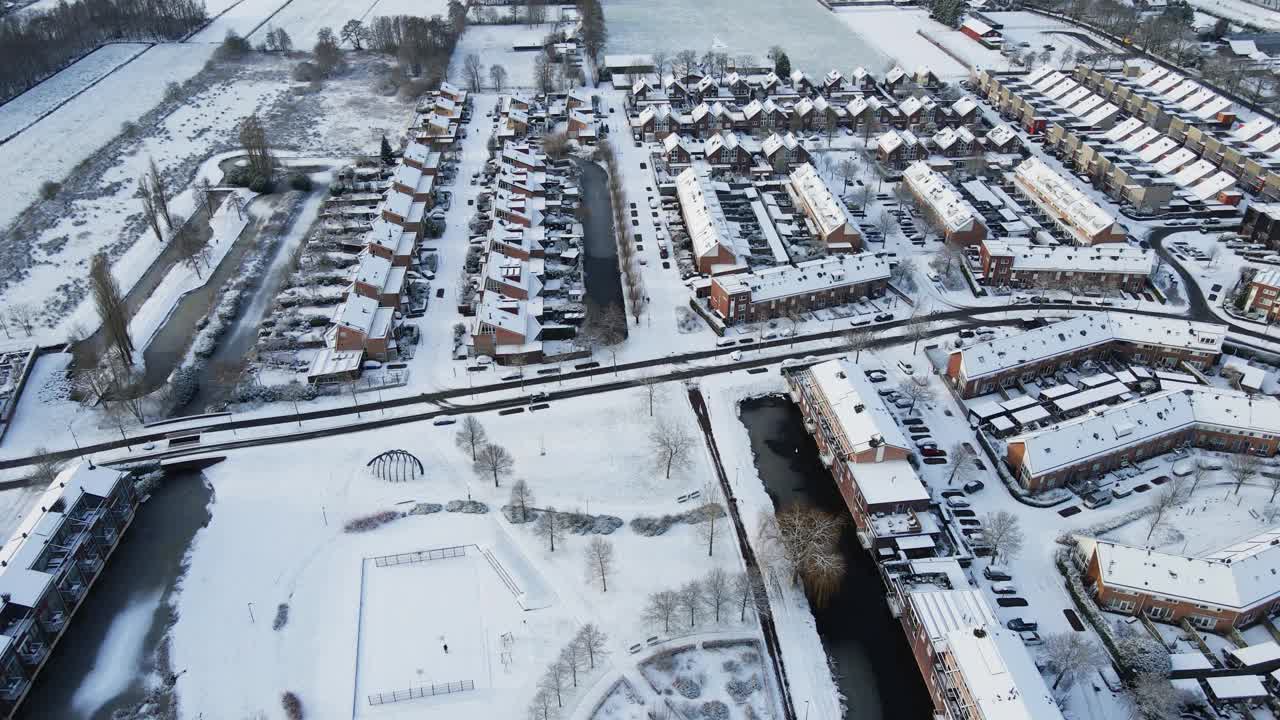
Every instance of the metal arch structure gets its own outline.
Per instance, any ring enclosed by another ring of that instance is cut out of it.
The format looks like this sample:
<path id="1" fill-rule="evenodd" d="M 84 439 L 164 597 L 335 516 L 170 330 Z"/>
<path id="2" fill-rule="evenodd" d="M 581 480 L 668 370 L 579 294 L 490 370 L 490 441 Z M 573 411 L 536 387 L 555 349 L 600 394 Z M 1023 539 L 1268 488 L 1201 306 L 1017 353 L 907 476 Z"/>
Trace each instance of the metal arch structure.
<path id="1" fill-rule="evenodd" d="M 425 469 L 420 460 L 410 452 L 399 449 L 391 449 L 376 456 L 367 463 L 366 467 L 373 468 L 373 472 L 382 480 L 390 482 L 404 482 L 425 475 Z"/>

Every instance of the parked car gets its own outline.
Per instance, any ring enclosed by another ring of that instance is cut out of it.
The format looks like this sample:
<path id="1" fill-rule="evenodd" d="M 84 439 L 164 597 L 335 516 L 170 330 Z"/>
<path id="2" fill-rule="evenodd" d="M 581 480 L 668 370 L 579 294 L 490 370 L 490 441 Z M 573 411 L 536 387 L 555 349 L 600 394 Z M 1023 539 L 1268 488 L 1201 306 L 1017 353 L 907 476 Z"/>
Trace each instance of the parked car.
<path id="1" fill-rule="evenodd" d="M 946 500 L 947 505 L 952 508 L 956 508 L 965 509 L 970 507 L 970 503 L 961 497 L 948 497 Z"/>
<path id="2" fill-rule="evenodd" d="M 970 494 L 975 493 L 982 490 L 986 485 L 980 480 L 975 480 L 966 483 L 962 486 L 965 493 Z"/>
<path id="3" fill-rule="evenodd" d="M 983 576 L 987 579 L 993 581 L 1011 581 L 1013 578 L 1007 568 L 1001 565 L 992 564 L 983 569 Z"/>
<path id="4" fill-rule="evenodd" d="M 940 496 L 944 498 L 959 497 L 963 497 L 963 493 L 959 490 L 953 489 L 949 489 L 941 491 Z"/>
<path id="5" fill-rule="evenodd" d="M 1017 592 L 1016 588 L 1013 584 L 1006 582 L 992 583 L 991 589 L 993 593 L 1001 595 L 1013 595 Z"/>
<path id="6" fill-rule="evenodd" d="M 1117 486 L 1112 488 L 1111 493 L 1114 498 L 1119 499 L 1129 496 L 1134 490 L 1130 487 Z"/>
<path id="7" fill-rule="evenodd" d="M 971 518 L 957 518 L 957 522 L 963 527 L 976 528 L 981 528 L 981 521 Z"/>
<path id="8" fill-rule="evenodd" d="M 946 451 L 933 447 L 921 447 L 920 450 L 922 456 L 926 458 L 946 458 Z"/>
<path id="9" fill-rule="evenodd" d="M 907 418 L 902 420 L 902 424 L 909 426 L 919 425 L 923 425 L 923 420 L 919 418 Z"/>
<path id="10" fill-rule="evenodd" d="M 438 418 L 433 421 L 433 425 L 438 426 L 452 425 L 452 424 L 456 423 L 456 419 L 449 417 L 441 417 L 443 418 Z"/>
<path id="11" fill-rule="evenodd" d="M 885 322 L 893 320 L 893 313 L 882 313 L 875 316 L 875 322 Z"/>
<path id="12" fill-rule="evenodd" d="M 1091 509 L 1095 509 L 1111 503 L 1112 497 L 1100 491 L 1095 491 L 1084 496 L 1083 501 L 1084 505 Z"/>
<path id="13" fill-rule="evenodd" d="M 1021 617 L 1016 617 L 1006 622 L 1006 627 L 1017 632 L 1032 631 L 1038 630 L 1038 622 L 1031 620 L 1027 620 Z"/>
<path id="14" fill-rule="evenodd" d="M 1020 638 L 1025 645 L 1039 645 L 1043 643 L 1043 640 L 1037 632 L 1033 631 L 1022 631 L 1018 633 Z"/>

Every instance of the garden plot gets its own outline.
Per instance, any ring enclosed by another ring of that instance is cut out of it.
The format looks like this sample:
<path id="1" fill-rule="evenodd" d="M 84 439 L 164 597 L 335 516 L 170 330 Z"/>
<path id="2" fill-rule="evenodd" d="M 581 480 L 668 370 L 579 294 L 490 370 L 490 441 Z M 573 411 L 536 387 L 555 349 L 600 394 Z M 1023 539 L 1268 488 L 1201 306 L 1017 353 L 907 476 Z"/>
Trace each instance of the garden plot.
<path id="1" fill-rule="evenodd" d="M 608 693 L 601 701 L 591 716 L 589 720 L 649 720 L 648 708 L 643 700 L 624 677 L 618 680 L 610 689 Z"/>
<path id="2" fill-rule="evenodd" d="M 834 67 L 846 72 L 859 65 L 879 74 L 890 56 L 858 36 L 852 43 L 849 34 L 820 3 L 809 0 L 788 0 L 742 3 L 735 0 L 708 0 L 704 2 L 688 2 L 684 0 L 611 0 L 603 5 L 610 33 L 607 52 L 616 54 L 647 53 L 662 50 L 672 53 L 689 48 L 704 53 L 709 49 L 719 49 L 733 57 L 748 54 L 762 60 L 771 46 L 780 45 L 787 51 L 793 67 L 820 76 Z"/>
<path id="3" fill-rule="evenodd" d="M 0 140 L 11 138 L 76 94 L 142 53 L 150 46 L 142 43 L 116 43 L 105 45 L 17 97 L 0 106 Z"/>
<path id="4" fill-rule="evenodd" d="M 740 641 L 705 641 L 700 645 L 687 645 L 662 652 L 640 665 L 641 672 L 653 688 L 665 697 L 685 717 L 712 720 L 753 720 L 772 717 L 775 704 L 771 698 L 760 644 L 753 640 Z"/>

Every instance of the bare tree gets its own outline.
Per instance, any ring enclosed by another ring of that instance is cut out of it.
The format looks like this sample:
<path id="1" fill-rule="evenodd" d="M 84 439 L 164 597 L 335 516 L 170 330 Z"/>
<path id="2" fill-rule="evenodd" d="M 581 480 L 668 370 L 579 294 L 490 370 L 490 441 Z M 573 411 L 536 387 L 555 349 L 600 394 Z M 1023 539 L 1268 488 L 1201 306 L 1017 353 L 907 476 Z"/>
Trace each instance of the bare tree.
<path id="1" fill-rule="evenodd" d="M 535 502 L 532 490 L 524 479 L 518 479 L 512 485 L 509 498 L 509 503 L 514 517 L 518 512 L 519 522 L 526 522 L 529 520 L 528 513 L 530 505 Z"/>
<path id="2" fill-rule="evenodd" d="M 686 49 L 676 53 L 673 65 L 673 72 L 678 68 L 677 75 L 681 80 L 696 69 L 697 63 L 697 55 L 696 51 Z"/>
<path id="3" fill-rule="evenodd" d="M 553 703 L 552 694 L 545 690 L 539 687 L 532 700 L 528 709 L 528 716 L 529 720 L 552 720 L 558 716 L 558 707 Z"/>
<path id="4" fill-rule="evenodd" d="M 563 693 L 566 689 L 567 675 L 567 670 L 558 659 L 549 664 L 546 671 L 538 683 L 538 688 L 554 696 L 557 707 L 563 708 Z"/>
<path id="5" fill-rule="evenodd" d="M 1235 482 L 1233 494 L 1238 495 L 1241 486 L 1258 475 L 1259 467 L 1259 462 L 1256 456 L 1246 453 L 1236 453 L 1231 456 L 1227 464 L 1227 471 Z"/>
<path id="6" fill-rule="evenodd" d="M 643 613 L 644 620 L 649 624 L 662 626 L 664 632 L 670 632 L 671 621 L 680 606 L 680 599 L 678 593 L 668 590 L 652 593 L 649 597 Z"/>
<path id="7" fill-rule="evenodd" d="M 670 62 L 670 57 L 669 53 L 663 50 L 655 50 L 651 55 L 656 73 L 660 82 L 664 75 L 667 67 Z"/>
<path id="8" fill-rule="evenodd" d="M 851 329 L 844 332 L 842 336 L 843 344 L 846 350 L 855 353 L 855 364 L 859 361 L 861 352 L 872 348 L 877 339 L 876 333 L 869 331 L 858 329 Z"/>
<path id="9" fill-rule="evenodd" d="M 460 448 L 469 449 L 473 462 L 478 461 L 478 452 L 487 442 L 486 432 L 480 421 L 474 415 L 467 415 L 463 419 L 455 436 L 455 441 Z"/>
<path id="10" fill-rule="evenodd" d="M 1208 464 L 1202 458 L 1196 458 L 1192 470 L 1193 482 L 1188 492 L 1188 496 L 1193 495 L 1201 481 L 1212 472 Z"/>
<path id="11" fill-rule="evenodd" d="M 1146 671 L 1138 674 L 1126 697 L 1127 704 L 1131 707 L 1136 717 L 1142 720 L 1163 720 L 1176 717 L 1181 709 L 1191 703 L 1186 692 L 1173 687 L 1167 675 L 1158 672 Z"/>
<path id="12" fill-rule="evenodd" d="M 557 539 L 563 539 L 566 524 L 565 519 L 562 515 L 556 512 L 554 507 L 547 507 L 538 517 L 534 525 L 534 533 L 548 541 L 550 551 L 555 552 Z"/>
<path id="13" fill-rule="evenodd" d="M 711 612 L 716 624 L 720 623 L 722 613 L 732 601 L 732 582 L 728 573 L 723 568 L 715 567 L 707 574 L 703 582 L 704 600 L 707 607 Z"/>
<path id="14" fill-rule="evenodd" d="M 706 542 L 708 557 L 713 557 L 715 542 L 721 527 L 721 519 L 726 513 L 719 504 L 711 499 L 714 486 L 709 484 L 704 492 L 707 501 L 700 509 L 701 521 L 697 526 L 699 537 Z"/>
<path id="15" fill-rule="evenodd" d="M 1147 517 L 1148 533 L 1145 540 L 1149 541 L 1156 529 L 1164 524 L 1169 513 L 1182 502 L 1182 496 L 1177 486 L 1170 484 L 1161 488 L 1152 496 Z"/>
<path id="16" fill-rule="evenodd" d="M 910 399 L 912 403 L 907 413 L 912 412 L 918 402 L 924 402 L 928 404 L 936 399 L 936 393 L 931 385 L 919 383 L 913 378 L 902 381 L 899 385 L 898 390 L 905 398 Z"/>
<path id="17" fill-rule="evenodd" d="M 152 194 L 156 211 L 168 229 L 172 229 L 173 224 L 169 209 L 169 195 L 163 178 L 153 158 L 149 158 L 149 168 L 148 173 L 150 180 L 150 190 Z"/>
<path id="18" fill-rule="evenodd" d="M 740 609 L 740 622 L 745 622 L 748 608 L 762 616 L 770 614 L 767 593 L 762 575 L 757 572 L 744 571 L 734 576 L 732 580 L 734 602 L 738 604 Z"/>
<path id="19" fill-rule="evenodd" d="M 608 540 L 599 536 L 595 536 L 589 541 L 585 551 L 585 557 L 586 573 L 589 580 L 599 579 L 602 592 L 607 592 L 607 585 L 608 577 L 613 573 L 614 551 L 612 543 Z"/>
<path id="20" fill-rule="evenodd" d="M 164 243 L 164 234 L 155 201 L 155 196 L 150 185 L 148 178 L 144 177 L 139 180 L 137 195 L 142 204 L 144 218 L 155 236 L 158 242 Z"/>
<path id="21" fill-rule="evenodd" d="M 882 210 L 875 218 L 875 228 L 880 231 L 883 238 L 887 240 L 888 237 L 897 226 L 896 219 L 887 210 Z"/>
<path id="22" fill-rule="evenodd" d="M 132 354 L 134 349 L 129 333 L 129 318 L 128 311 L 105 254 L 100 252 L 92 258 L 90 272 L 90 284 L 96 308 L 109 345 L 113 348 L 123 366 L 130 368 L 133 364 Z"/>
<path id="23" fill-rule="evenodd" d="M 175 235 L 174 242 L 177 258 L 194 272 L 202 280 L 201 264 L 209 266 L 207 243 L 192 226 L 188 225 L 182 227 Z"/>
<path id="24" fill-rule="evenodd" d="M 495 92 L 502 92 L 506 84 L 508 73 L 503 65 L 494 63 L 489 69 L 489 74 L 492 86 Z"/>
<path id="25" fill-rule="evenodd" d="M 63 466 L 65 461 L 55 459 L 47 448 L 40 446 L 33 449 L 31 455 L 35 460 L 27 469 L 27 480 L 34 485 L 49 486 L 55 481 Z"/>
<path id="26" fill-rule="evenodd" d="M 992 563 L 998 562 L 1000 558 L 1010 559 L 1017 556 L 1021 549 L 1024 541 L 1024 536 L 1020 526 L 1020 521 L 1015 514 L 1003 510 L 987 514 L 982 532 L 982 537 L 992 550 Z"/>
<path id="27" fill-rule="evenodd" d="M 661 400 L 665 395 L 664 379 L 654 376 L 639 379 L 637 383 L 644 392 L 644 395 L 648 409 L 649 416 L 653 418 L 654 412 L 655 400 Z"/>
<path id="28" fill-rule="evenodd" d="M 0 328 L 5 334 L 7 338 L 11 339 L 12 337 L 7 324 L 2 314 L 0 314 Z"/>
<path id="29" fill-rule="evenodd" d="M 594 669 L 597 659 L 602 659 L 608 655 L 607 635 L 593 623 L 586 623 L 579 631 L 575 639 L 586 656 L 591 669 Z"/>
<path id="30" fill-rule="evenodd" d="M 238 131 L 239 139 L 246 155 L 249 167 L 254 174 L 268 181 L 273 177 L 275 162 L 271 154 L 264 126 L 255 114 L 251 114 L 241 121 Z"/>
<path id="31" fill-rule="evenodd" d="M 579 644 L 576 639 L 565 644 L 562 648 L 558 658 L 559 663 L 566 672 L 574 688 L 578 687 L 578 673 L 583 670 L 586 659 Z"/>
<path id="32" fill-rule="evenodd" d="M 35 323 L 36 312 L 34 308 L 31 304 L 23 302 L 19 302 L 11 305 L 9 309 L 9 319 L 22 328 L 28 337 L 32 336 Z"/>
<path id="33" fill-rule="evenodd" d="M 951 450 L 952 471 L 948 478 L 948 485 L 952 485 L 957 478 L 963 481 L 976 467 L 972 462 L 977 458 L 977 454 L 970 444 L 962 441 L 953 444 Z"/>
<path id="34" fill-rule="evenodd" d="M 1092 673 L 1098 669 L 1105 660 L 1105 656 L 1097 645 L 1084 634 L 1071 632 L 1049 634 L 1045 639 L 1044 652 L 1046 661 L 1054 668 L 1056 674 L 1052 689 L 1057 690 L 1062 681 L 1067 678 L 1076 679 Z"/>
<path id="35" fill-rule="evenodd" d="M 933 322 L 927 319 L 931 314 L 919 304 L 911 319 L 913 321 L 905 327 L 904 340 L 914 343 L 913 344 L 912 354 L 918 354 L 918 346 L 921 341 L 929 337 L 930 329 Z"/>
<path id="36" fill-rule="evenodd" d="M 464 60 L 464 74 L 470 91 L 474 93 L 479 93 L 483 88 L 482 83 L 484 75 L 484 66 L 481 61 L 479 55 L 475 53 L 469 53 Z"/>
<path id="37" fill-rule="evenodd" d="M 512 473 L 514 466 L 514 459 L 510 452 L 504 447 L 493 443 L 487 443 L 480 448 L 477 458 L 473 464 L 474 471 L 479 475 L 492 477 L 495 487 L 500 487 L 500 478 Z"/>
<path id="38" fill-rule="evenodd" d="M 846 570 L 838 545 L 845 526 L 845 518 L 804 504 L 795 504 L 774 515 L 762 517 L 758 533 L 762 554 L 768 564 L 787 566 L 794 581 L 802 581 L 818 606 L 822 607 L 838 588 Z"/>
<path id="39" fill-rule="evenodd" d="M 651 447 L 657 454 L 659 462 L 665 469 L 665 477 L 670 478 L 672 468 L 684 465 L 694 445 L 692 436 L 679 425 L 666 419 L 659 419 L 650 432 L 649 436 Z"/>
<path id="40" fill-rule="evenodd" d="M 682 585 L 678 593 L 678 601 L 680 609 L 687 614 L 689 628 L 697 626 L 697 617 L 705 601 L 705 590 L 700 580 L 691 580 Z"/>
<path id="41" fill-rule="evenodd" d="M 216 209 L 212 192 L 212 187 L 210 182 L 206 177 L 202 176 L 193 184 L 193 192 L 195 201 L 197 206 L 203 206 L 208 217 L 212 218 Z"/>

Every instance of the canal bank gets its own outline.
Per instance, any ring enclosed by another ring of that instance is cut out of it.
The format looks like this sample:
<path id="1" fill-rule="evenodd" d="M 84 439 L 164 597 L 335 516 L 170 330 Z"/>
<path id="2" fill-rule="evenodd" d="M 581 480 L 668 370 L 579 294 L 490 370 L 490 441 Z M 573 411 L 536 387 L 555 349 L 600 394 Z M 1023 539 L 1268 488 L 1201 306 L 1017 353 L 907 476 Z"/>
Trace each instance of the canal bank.
<path id="1" fill-rule="evenodd" d="M 114 712 L 134 707 L 146 698 L 148 678 L 158 671 L 181 672 L 157 666 L 157 654 L 173 619 L 171 605 L 184 569 L 183 562 L 195 534 L 211 518 L 208 507 L 213 494 L 198 470 L 181 470 L 168 473 L 161 484 L 137 510 L 134 520 L 51 656 L 16 716 L 21 719 L 109 720 Z"/>
<path id="2" fill-rule="evenodd" d="M 848 570 L 841 586 L 826 608 L 813 608 L 818 633 L 827 653 L 835 662 L 836 684 L 845 698 L 848 710 L 846 717 L 861 720 L 926 720 L 932 716 L 932 704 L 900 626 L 887 607 L 885 589 L 873 559 L 858 545 L 851 523 L 839 546 Z M 820 462 L 816 445 L 805 431 L 799 409 L 783 397 L 765 397 L 742 402 L 739 417 L 747 429 L 757 469 L 776 510 L 801 502 L 847 517 L 848 511 L 826 467 Z"/>

